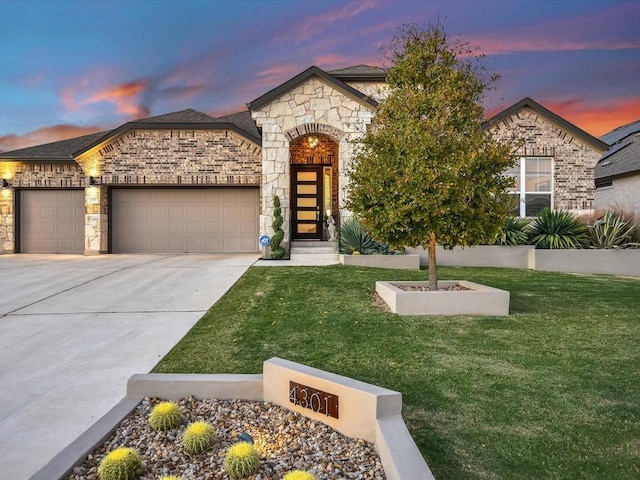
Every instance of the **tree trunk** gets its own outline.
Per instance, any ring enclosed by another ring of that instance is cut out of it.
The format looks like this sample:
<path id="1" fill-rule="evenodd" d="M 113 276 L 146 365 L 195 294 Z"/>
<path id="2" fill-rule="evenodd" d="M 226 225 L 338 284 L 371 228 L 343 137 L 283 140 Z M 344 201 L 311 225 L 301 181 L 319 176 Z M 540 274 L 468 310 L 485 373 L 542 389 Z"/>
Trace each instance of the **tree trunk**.
<path id="1" fill-rule="evenodd" d="M 436 237 L 435 233 L 431 232 L 429 236 L 428 254 L 429 282 L 429 289 L 436 292 L 438 288 L 437 279 L 436 250 Z"/>

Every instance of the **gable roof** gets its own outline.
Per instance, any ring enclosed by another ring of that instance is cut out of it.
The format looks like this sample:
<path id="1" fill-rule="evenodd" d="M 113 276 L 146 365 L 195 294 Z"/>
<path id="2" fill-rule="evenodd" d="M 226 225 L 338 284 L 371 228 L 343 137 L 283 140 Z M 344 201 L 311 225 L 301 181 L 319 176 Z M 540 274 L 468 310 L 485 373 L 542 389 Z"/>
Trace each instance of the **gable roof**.
<path id="1" fill-rule="evenodd" d="M 525 98 L 504 110 L 482 124 L 483 128 L 489 128 L 517 112 L 523 108 L 527 107 L 533 110 L 539 115 L 550 121 L 579 139 L 588 144 L 597 150 L 603 152 L 608 149 L 608 144 L 593 136 L 554 113 L 552 112 L 529 97 Z"/>
<path id="2" fill-rule="evenodd" d="M 13 160 L 28 161 L 41 161 L 43 160 L 55 162 L 73 162 L 73 153 L 109 133 L 110 132 L 101 132 L 45 144 L 38 145 L 16 150 L 0 153 L 0 161 L 9 161 Z"/>
<path id="3" fill-rule="evenodd" d="M 347 96 L 359 102 L 374 108 L 378 107 L 378 102 L 372 99 L 363 93 L 346 84 L 341 80 L 333 76 L 316 66 L 312 66 L 284 83 L 247 104 L 248 110 L 256 110 L 268 104 L 307 80 L 315 76 L 323 80 L 330 85 Z"/>
<path id="4" fill-rule="evenodd" d="M 73 152 L 73 156 L 77 157 L 98 146 L 130 130 L 178 129 L 189 130 L 227 130 L 232 131 L 260 146 L 261 142 L 260 136 L 247 131 L 242 127 L 230 121 L 226 120 L 221 121 L 211 116 L 193 109 L 188 109 L 180 111 L 128 122 L 85 145 Z"/>
<path id="5" fill-rule="evenodd" d="M 338 69 L 327 71 L 327 73 L 341 81 L 384 82 L 386 79 L 386 70 L 379 67 L 360 64 Z"/>
<path id="6" fill-rule="evenodd" d="M 249 110 L 242 111 L 213 119 L 217 123 L 228 123 L 236 126 L 251 135 L 257 139 L 261 139 L 261 133 L 251 115 L 252 114 Z"/>
<path id="7" fill-rule="evenodd" d="M 595 168 L 595 176 L 596 180 L 600 180 L 637 173 L 640 173 L 640 121 L 636 121 L 618 128 L 600 137 L 612 143 L 611 149 L 603 154 Z"/>

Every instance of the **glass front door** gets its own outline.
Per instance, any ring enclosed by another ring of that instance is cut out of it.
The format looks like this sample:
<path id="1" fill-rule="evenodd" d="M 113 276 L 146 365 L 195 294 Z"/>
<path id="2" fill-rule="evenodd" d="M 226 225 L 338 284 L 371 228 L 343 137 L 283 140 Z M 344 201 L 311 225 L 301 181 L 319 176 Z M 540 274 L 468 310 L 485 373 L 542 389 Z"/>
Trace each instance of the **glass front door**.
<path id="1" fill-rule="evenodd" d="M 322 167 L 318 166 L 296 166 L 293 170 L 293 206 L 292 211 L 293 217 L 292 222 L 294 239 L 322 240 L 322 192 Z"/>

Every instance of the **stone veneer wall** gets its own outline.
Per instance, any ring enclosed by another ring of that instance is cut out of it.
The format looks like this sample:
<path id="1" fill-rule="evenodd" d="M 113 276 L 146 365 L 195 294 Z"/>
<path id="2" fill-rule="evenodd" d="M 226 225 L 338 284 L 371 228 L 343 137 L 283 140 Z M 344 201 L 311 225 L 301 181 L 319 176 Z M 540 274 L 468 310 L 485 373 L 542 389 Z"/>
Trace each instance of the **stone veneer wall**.
<path id="1" fill-rule="evenodd" d="M 338 207 L 342 217 L 350 214 L 344 209 L 345 199 L 345 188 L 348 182 L 348 171 L 351 165 L 353 147 L 350 141 L 361 136 L 373 119 L 374 109 L 369 105 L 347 96 L 317 77 L 313 77 L 263 107 L 252 111 L 252 116 L 262 131 L 262 178 L 260 227 L 262 233 L 273 234 L 271 225 L 273 221 L 273 196 L 278 195 L 281 199 L 284 221 L 285 241 L 289 241 L 290 235 L 290 159 L 289 142 L 301 135 L 320 133 L 330 135 L 339 144 L 338 174 L 340 195 Z"/>
<path id="2" fill-rule="evenodd" d="M 602 153 L 539 115 L 531 109 L 525 107 L 497 124 L 491 127 L 490 131 L 500 140 L 509 142 L 515 139 L 520 139 L 525 143 L 515 152 L 518 157 L 535 156 L 544 156 L 553 157 L 553 208 L 571 210 L 577 212 L 594 209 L 594 168 Z"/>
<path id="3" fill-rule="evenodd" d="M 13 201 L 15 190 L 8 188 L 4 188 L 0 190 L 0 253 L 10 253 L 14 252 L 15 244 L 15 226 L 13 206 Z"/>

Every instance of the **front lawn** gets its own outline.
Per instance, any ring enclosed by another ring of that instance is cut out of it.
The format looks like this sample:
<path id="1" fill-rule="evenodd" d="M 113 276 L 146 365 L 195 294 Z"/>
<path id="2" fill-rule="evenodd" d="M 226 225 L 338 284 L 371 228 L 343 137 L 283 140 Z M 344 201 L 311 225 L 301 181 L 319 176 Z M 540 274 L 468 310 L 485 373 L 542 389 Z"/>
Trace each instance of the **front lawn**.
<path id="1" fill-rule="evenodd" d="M 263 360 L 277 356 L 403 392 L 404 420 L 437 479 L 565 479 L 572 478 L 625 479 L 640 478 L 640 280 L 605 276 L 584 276 L 520 270 L 479 268 L 439 268 L 440 279 L 464 279 L 511 291 L 511 315 L 505 318 L 483 317 L 399 317 L 378 308 L 373 298 L 375 280 L 426 279 L 426 272 L 358 268 L 338 265 L 323 267 L 252 267 L 155 368 L 156 373 L 260 373 Z"/>

